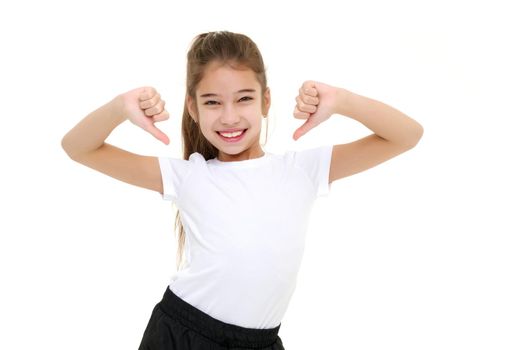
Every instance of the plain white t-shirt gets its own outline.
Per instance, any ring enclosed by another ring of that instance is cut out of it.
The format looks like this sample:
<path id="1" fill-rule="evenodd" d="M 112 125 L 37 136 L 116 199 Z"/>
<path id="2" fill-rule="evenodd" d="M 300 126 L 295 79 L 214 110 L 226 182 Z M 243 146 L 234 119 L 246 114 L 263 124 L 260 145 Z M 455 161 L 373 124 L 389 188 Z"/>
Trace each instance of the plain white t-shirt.
<path id="1" fill-rule="evenodd" d="M 169 286 L 174 293 L 190 304 L 211 316 L 224 322 L 248 328 L 273 328 L 280 324 L 295 288 L 297 276 L 302 258 L 309 215 L 315 198 L 329 194 L 330 186 L 328 180 L 333 145 L 324 146 L 279 154 L 265 153 L 262 157 L 242 161 L 222 162 L 215 158 L 206 161 L 200 153 L 195 152 L 186 160 L 159 156 L 164 191 L 163 199 L 172 201 L 175 210 L 179 209 L 186 236 L 185 245 L 186 264 L 183 269 L 176 272 Z"/>

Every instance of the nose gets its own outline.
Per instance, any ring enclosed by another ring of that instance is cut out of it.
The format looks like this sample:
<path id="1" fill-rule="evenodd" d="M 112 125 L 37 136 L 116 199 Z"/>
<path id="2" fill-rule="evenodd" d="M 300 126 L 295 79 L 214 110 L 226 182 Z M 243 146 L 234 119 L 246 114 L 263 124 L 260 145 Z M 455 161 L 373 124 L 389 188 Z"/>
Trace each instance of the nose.
<path id="1" fill-rule="evenodd" d="M 237 124 L 240 120 L 240 115 L 237 110 L 233 105 L 229 103 L 225 103 L 223 106 L 222 112 L 220 118 L 221 123 L 225 125 L 233 125 Z"/>

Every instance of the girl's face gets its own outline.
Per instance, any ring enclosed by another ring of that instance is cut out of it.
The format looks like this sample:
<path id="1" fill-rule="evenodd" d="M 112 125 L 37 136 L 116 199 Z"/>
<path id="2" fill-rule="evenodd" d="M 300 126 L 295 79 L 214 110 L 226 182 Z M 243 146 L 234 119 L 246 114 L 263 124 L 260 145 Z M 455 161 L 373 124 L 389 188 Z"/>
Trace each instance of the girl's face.
<path id="1" fill-rule="evenodd" d="M 197 120 L 201 131 L 208 141 L 220 151 L 217 158 L 221 161 L 238 161 L 261 157 L 264 153 L 259 142 L 263 115 L 267 115 L 270 104 L 270 95 L 269 88 L 261 94 L 261 87 L 256 78 L 255 72 L 248 68 L 236 69 L 227 64 L 221 64 L 217 62 L 211 62 L 205 70 L 203 78 L 197 86 L 196 93 L 196 102 L 190 96 L 187 101 L 187 106 L 193 118 Z M 221 131 L 231 133 L 221 136 Z"/>

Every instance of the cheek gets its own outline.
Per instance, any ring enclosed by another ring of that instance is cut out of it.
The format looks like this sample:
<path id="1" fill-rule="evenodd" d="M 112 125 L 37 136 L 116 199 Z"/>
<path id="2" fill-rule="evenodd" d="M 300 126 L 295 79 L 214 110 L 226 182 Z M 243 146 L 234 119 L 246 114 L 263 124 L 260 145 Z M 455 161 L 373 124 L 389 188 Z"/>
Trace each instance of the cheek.
<path id="1" fill-rule="evenodd" d="M 262 110 L 260 105 L 257 103 L 258 104 L 254 104 L 242 106 L 239 109 L 239 111 L 244 114 L 252 116 L 259 116 L 262 114 Z"/>
<path id="2" fill-rule="evenodd" d="M 199 118 L 202 122 L 202 126 L 203 125 L 209 124 L 218 117 L 220 113 L 219 113 L 218 109 L 212 110 L 214 109 L 209 109 L 201 108 L 203 109 L 199 109 Z"/>
<path id="3" fill-rule="evenodd" d="M 199 117 L 201 132 L 204 134 L 210 134 L 214 133 L 217 126 L 217 121 L 218 117 L 212 113 L 206 112 L 200 114 L 200 119 Z"/>

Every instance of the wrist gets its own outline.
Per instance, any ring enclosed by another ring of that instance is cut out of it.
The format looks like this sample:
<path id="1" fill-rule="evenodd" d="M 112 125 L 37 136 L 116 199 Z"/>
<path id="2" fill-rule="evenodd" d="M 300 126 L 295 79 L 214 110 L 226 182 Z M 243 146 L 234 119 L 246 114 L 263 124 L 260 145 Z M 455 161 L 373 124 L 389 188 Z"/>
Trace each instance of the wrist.
<path id="1" fill-rule="evenodd" d="M 351 92 L 343 88 L 336 88 L 335 94 L 334 109 L 334 114 L 346 115 L 346 110 L 345 106 L 350 96 Z"/>
<path id="2" fill-rule="evenodd" d="M 338 92 L 338 100 L 337 104 L 338 108 L 338 113 L 344 116 L 354 118 L 357 114 L 362 112 L 362 108 L 372 100 L 365 97 L 352 92 L 352 91 L 341 88 Z"/>

